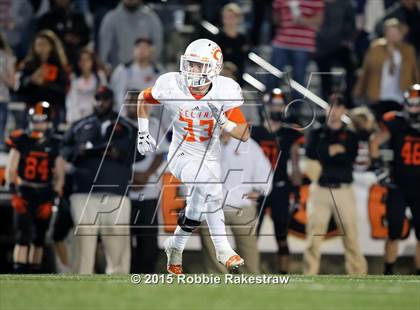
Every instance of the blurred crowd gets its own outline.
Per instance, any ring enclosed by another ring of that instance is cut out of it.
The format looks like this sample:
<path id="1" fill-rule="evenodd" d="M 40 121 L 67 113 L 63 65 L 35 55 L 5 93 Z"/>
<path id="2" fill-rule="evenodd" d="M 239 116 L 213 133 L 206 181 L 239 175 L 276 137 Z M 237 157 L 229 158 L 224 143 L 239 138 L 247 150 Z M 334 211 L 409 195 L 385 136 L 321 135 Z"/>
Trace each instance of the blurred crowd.
<path id="1" fill-rule="evenodd" d="M 315 212 L 309 211 L 307 248 L 304 255 L 304 272 L 311 275 L 319 272 L 321 239 L 316 236 L 325 232 L 331 215 L 343 225 L 347 272 L 351 274 L 367 273 L 367 265 L 358 245 L 355 199 L 351 186 L 361 140 L 366 145 L 374 132 L 381 130 L 384 116 L 391 111 L 404 111 L 405 102 L 416 95 L 414 84 L 419 83 L 420 29 L 420 0 L 214 0 L 200 1 L 189 0 L 157 1 L 127 0 L 0 0 L 0 149 L 6 151 L 15 148 L 22 154 L 22 133 L 18 134 L 13 129 L 32 129 L 37 115 L 46 115 L 61 143 L 59 149 L 52 159 L 51 169 L 63 169 L 61 185 L 53 190 L 61 197 L 54 221 L 53 237 L 60 271 L 94 273 L 97 241 L 104 246 L 107 273 L 155 272 L 158 253 L 156 208 L 160 193 L 158 176 L 164 166 L 169 141 L 168 126 L 159 127 L 158 113 L 151 122 L 151 134 L 164 138 L 157 153 L 145 156 L 136 154 L 136 99 L 139 91 L 153 86 L 158 76 L 167 71 L 178 71 L 178 60 L 188 42 L 204 36 L 220 44 L 224 59 L 223 75 L 235 78 L 245 90 L 256 90 L 242 77 L 248 72 L 265 85 L 254 99 L 261 103 L 261 108 L 244 110 L 252 127 L 253 148 L 257 150 L 241 157 L 228 138 L 223 141 L 225 158 L 238 155 L 236 165 L 258 162 L 275 170 L 270 195 L 263 199 L 257 190 L 249 194 L 252 202 L 242 207 L 240 201 L 232 204 L 245 209 L 243 220 L 253 221 L 256 214 L 270 207 L 278 246 L 278 272 L 287 273 L 289 252 L 287 237 L 291 199 L 299 200 L 298 187 L 310 180 L 318 185 L 312 187 L 308 207 L 323 205 Z M 317 125 L 302 133 L 293 129 L 296 124 L 303 126 L 299 116 L 307 113 L 301 109 L 286 119 L 282 116 L 286 103 L 302 95 L 289 87 L 291 79 L 310 89 L 331 105 L 325 113 L 317 113 Z M 123 210 L 117 219 L 121 225 L 116 232 L 110 227 L 117 222 L 111 213 L 100 218 L 103 228 L 87 228 L 74 238 L 71 252 L 65 240 L 89 200 L 87 220 L 95 220 L 96 213 L 109 213 L 117 204 Z M 250 272 L 260 272 L 255 238 L 240 238 L 245 233 L 239 230 L 237 244 Z M 43 242 L 37 238 L 37 251 L 15 250 L 14 261 L 19 272 L 27 272 L 29 263 L 36 269 L 40 268 Z M 267 73 L 248 59 L 249 52 L 254 52 L 285 73 L 280 77 Z M 396 243 L 389 242 L 384 265 L 387 273 L 392 273 L 397 253 Z M 343 219 L 337 219 L 328 191 L 332 185 L 336 190 L 335 200 Z M 302 148 L 310 161 L 305 176 L 298 166 Z M 215 261 L 206 261 L 208 271 L 223 272 Z M 21 245 L 28 245 L 28 231 L 16 237 Z M 345 113 L 351 116 L 351 129 L 341 125 Z M 409 195 L 410 207 L 420 209 L 419 201 Z M 51 219 L 47 215 L 48 221 L 38 233 L 45 237 Z M 420 246 L 417 245 L 416 271 L 420 271 Z M 227 222 L 237 226 L 236 217 L 226 213 Z M 399 238 L 399 220 L 396 227 L 391 242 Z M 259 171 L 249 171 L 249 179 L 258 178 Z M 106 184 L 120 184 L 120 188 L 106 188 Z M 20 226 L 27 225 L 28 218 L 21 217 Z M 376 154 L 371 162 L 381 168 Z M 208 244 L 205 233 L 201 232 L 203 245 Z M 211 257 L 212 250 L 209 244 L 204 251 Z M 16 108 L 16 103 L 23 103 L 23 109 Z M 282 152 L 281 160 L 277 163 L 278 152 Z M 51 193 L 41 193 L 48 196 L 52 206 Z M 104 203 L 103 192 L 109 195 Z M 126 224 L 135 225 L 130 231 Z M 69 169 L 63 162 L 72 164 Z"/>

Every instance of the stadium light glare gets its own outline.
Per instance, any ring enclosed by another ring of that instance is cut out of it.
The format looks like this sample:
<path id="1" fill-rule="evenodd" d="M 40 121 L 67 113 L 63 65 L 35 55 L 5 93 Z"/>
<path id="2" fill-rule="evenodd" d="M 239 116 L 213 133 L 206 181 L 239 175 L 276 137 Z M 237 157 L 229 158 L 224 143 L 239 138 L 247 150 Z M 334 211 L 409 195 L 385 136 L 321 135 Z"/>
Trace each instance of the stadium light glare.
<path id="1" fill-rule="evenodd" d="M 327 102 L 312 92 L 308 89 L 292 79 L 289 79 L 290 83 L 290 87 L 304 96 L 304 98 L 307 98 L 319 106 L 323 109 L 326 110 L 329 106 Z M 248 58 L 256 64 L 271 74 L 281 79 L 284 75 L 284 72 L 283 72 L 269 63 L 264 59 L 255 53 L 251 51 L 248 55 Z M 347 115 L 343 115 L 342 120 L 346 124 L 350 123 L 350 119 Z"/>
<path id="2" fill-rule="evenodd" d="M 265 92 L 266 90 L 266 86 L 261 82 L 249 74 L 248 73 L 244 73 L 242 76 L 243 80 L 252 86 L 256 89 L 261 92 Z"/>

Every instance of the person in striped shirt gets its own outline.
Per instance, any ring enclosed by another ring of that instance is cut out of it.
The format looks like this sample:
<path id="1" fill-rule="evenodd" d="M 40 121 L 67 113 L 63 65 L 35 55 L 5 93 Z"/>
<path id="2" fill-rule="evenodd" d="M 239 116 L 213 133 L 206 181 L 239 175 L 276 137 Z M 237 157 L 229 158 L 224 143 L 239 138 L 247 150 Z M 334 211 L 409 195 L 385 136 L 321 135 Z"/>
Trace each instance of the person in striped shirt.
<path id="1" fill-rule="evenodd" d="M 273 3 L 274 21 L 276 25 L 276 29 L 272 44 L 273 48 L 272 55 L 272 64 L 276 67 L 283 71 L 286 65 L 292 66 L 293 75 L 293 79 L 304 86 L 305 80 L 306 69 L 312 53 L 315 53 L 315 41 L 316 33 L 323 20 L 323 14 L 324 4 L 323 0 L 275 0 Z M 274 88 L 279 86 L 278 80 L 274 78 L 268 81 L 269 88 Z"/>

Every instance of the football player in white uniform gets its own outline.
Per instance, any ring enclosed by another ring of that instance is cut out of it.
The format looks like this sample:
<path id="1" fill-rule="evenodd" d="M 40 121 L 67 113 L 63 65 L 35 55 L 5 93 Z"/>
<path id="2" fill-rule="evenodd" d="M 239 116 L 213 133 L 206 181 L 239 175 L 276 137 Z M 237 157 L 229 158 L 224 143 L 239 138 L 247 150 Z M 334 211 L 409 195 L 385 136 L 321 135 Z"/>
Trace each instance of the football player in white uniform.
<path id="1" fill-rule="evenodd" d="M 174 274 L 182 274 L 182 252 L 191 233 L 203 220 L 207 221 L 218 260 L 233 272 L 245 262 L 233 249 L 227 239 L 224 222 L 222 184 L 220 168 L 220 142 L 219 137 L 221 128 L 237 139 L 245 141 L 249 138 L 248 125 L 239 107 L 243 102 L 240 86 L 233 80 L 219 75 L 223 62 L 222 50 L 215 42 L 205 39 L 198 39 L 189 45 L 180 61 L 180 72 L 172 72 L 164 74 L 158 78 L 154 86 L 141 92 L 138 99 L 138 151 L 142 154 L 153 151 L 157 145 L 154 139 L 149 133 L 148 122 L 148 114 L 151 104 L 162 104 L 169 112 L 173 121 L 173 135 L 168 154 L 169 169 L 173 175 L 184 183 L 189 188 L 184 216 L 180 217 L 174 235 L 165 241 L 165 251 L 168 258 L 167 271 Z"/>

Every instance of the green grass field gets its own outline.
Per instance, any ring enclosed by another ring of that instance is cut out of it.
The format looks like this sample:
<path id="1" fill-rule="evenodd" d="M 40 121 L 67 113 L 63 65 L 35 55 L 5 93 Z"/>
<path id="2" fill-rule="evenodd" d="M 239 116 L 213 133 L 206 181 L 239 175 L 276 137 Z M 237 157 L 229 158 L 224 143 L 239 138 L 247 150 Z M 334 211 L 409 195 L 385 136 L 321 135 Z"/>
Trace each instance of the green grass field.
<path id="1" fill-rule="evenodd" d="M 151 285 L 141 284 L 136 285 L 131 283 L 130 276 L 108 276 L 104 275 L 86 276 L 54 275 L 28 275 L 22 276 L 0 275 L 0 309 L 29 309 L 33 310 L 64 309 L 192 309 L 294 309 L 413 309 L 420 310 L 420 277 L 410 276 L 396 276 L 388 277 L 378 276 L 358 277 L 336 276 L 291 276 L 288 284 L 250 285 L 221 284 L 207 285 L 170 284 Z"/>

